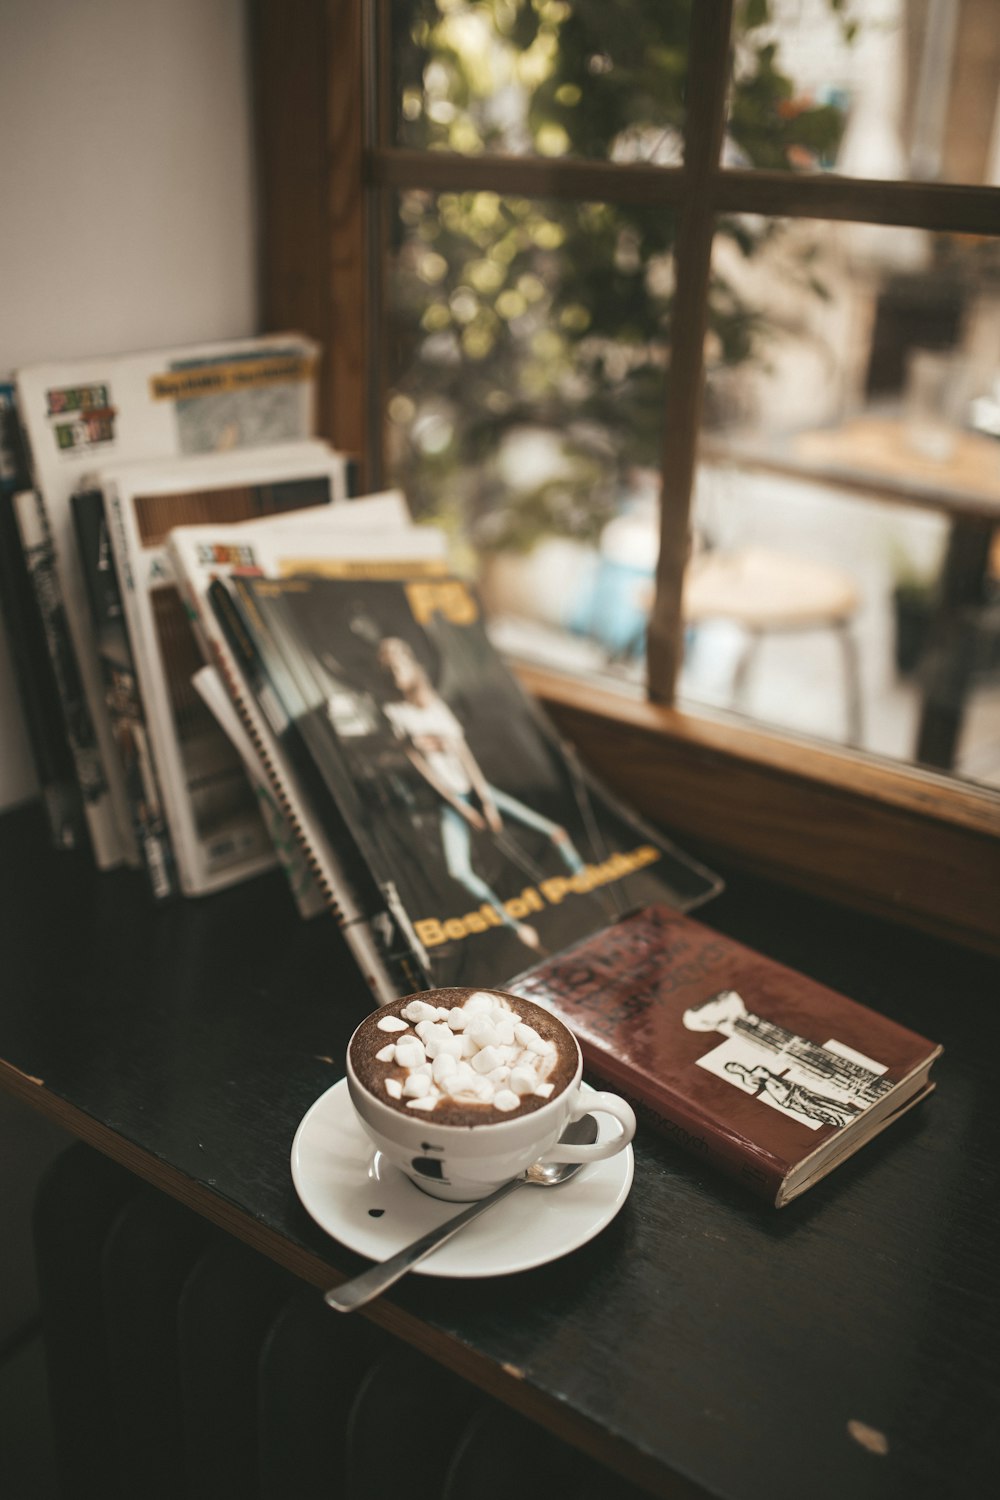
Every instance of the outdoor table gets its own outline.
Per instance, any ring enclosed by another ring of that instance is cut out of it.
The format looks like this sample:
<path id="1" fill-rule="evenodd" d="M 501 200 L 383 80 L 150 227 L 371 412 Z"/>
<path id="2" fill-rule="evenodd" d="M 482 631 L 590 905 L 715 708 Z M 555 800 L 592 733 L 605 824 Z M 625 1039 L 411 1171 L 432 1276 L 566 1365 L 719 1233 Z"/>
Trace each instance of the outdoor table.
<path id="1" fill-rule="evenodd" d="M 953 765 L 975 657 L 971 642 L 975 611 L 986 601 L 991 544 L 1000 518 L 1000 440 L 958 427 L 940 457 L 930 456 L 916 447 L 902 416 L 870 411 L 837 424 L 765 437 L 734 435 L 705 437 L 701 458 L 711 464 L 726 464 L 836 488 L 861 499 L 873 499 L 930 510 L 947 518 L 948 537 L 927 655 L 922 671 L 922 705 L 913 759 L 929 766 L 946 769 Z"/>

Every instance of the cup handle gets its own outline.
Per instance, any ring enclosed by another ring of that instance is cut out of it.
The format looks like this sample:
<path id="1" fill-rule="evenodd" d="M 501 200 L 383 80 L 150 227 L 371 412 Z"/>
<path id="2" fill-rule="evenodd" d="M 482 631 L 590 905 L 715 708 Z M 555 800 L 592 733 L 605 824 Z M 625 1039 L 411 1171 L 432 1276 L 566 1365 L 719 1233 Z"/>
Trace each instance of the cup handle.
<path id="1" fill-rule="evenodd" d="M 591 1144 L 565 1144 L 557 1143 L 539 1159 L 544 1163 L 574 1163 L 607 1159 L 621 1151 L 631 1142 L 636 1130 L 636 1116 L 630 1105 L 622 1097 L 609 1093 L 580 1091 L 570 1112 L 567 1123 L 589 1113 L 605 1112 L 611 1115 L 619 1122 L 622 1129 L 609 1139 Z"/>

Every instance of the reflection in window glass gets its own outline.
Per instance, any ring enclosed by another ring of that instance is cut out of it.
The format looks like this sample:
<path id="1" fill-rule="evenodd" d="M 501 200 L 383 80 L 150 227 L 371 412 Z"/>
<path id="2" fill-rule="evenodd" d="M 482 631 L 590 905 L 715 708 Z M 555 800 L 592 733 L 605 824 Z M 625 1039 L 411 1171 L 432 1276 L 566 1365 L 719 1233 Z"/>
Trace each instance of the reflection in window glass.
<path id="1" fill-rule="evenodd" d="M 725 158 L 727 166 L 814 172 L 828 170 L 854 177 L 1000 185 L 1000 28 L 995 0 L 745 0 L 734 39 L 732 87 Z"/>
<path id="2" fill-rule="evenodd" d="M 856 224 L 772 221 L 748 255 L 733 234 L 716 238 L 713 271 L 755 334 L 748 358 L 731 360 L 709 337 L 705 414 L 694 516 L 696 543 L 685 598 L 688 638 L 681 693 L 689 701 L 736 707 L 757 720 L 1000 785 L 1000 557 L 992 540 L 1000 499 L 1000 241 Z"/>
<path id="3" fill-rule="evenodd" d="M 387 429 L 388 476 L 404 488 L 416 513 L 446 526 L 466 567 L 479 567 L 495 614 L 518 619 L 527 650 L 553 639 L 561 661 L 598 667 L 626 645 L 637 676 L 642 662 L 630 643 L 641 637 L 655 568 L 657 481 L 646 476 L 659 465 L 673 280 L 673 219 L 659 210 L 548 202 L 480 193 L 408 193 L 398 199 L 398 241 L 390 276 L 390 387 Z M 641 551 L 617 606 L 605 550 L 633 511 L 644 520 L 630 546 Z"/>

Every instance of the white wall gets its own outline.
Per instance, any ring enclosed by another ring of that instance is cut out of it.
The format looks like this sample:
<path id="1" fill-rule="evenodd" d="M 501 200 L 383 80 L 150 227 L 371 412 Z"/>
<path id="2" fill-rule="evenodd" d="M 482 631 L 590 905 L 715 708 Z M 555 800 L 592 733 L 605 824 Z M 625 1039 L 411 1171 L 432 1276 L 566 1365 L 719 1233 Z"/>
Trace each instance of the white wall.
<path id="1" fill-rule="evenodd" d="M 25 363 L 250 334 L 255 330 L 256 259 L 250 102 L 243 0 L 0 0 L 0 365 L 2 375 Z M 0 809 L 32 796 L 36 785 L 0 622 Z"/>

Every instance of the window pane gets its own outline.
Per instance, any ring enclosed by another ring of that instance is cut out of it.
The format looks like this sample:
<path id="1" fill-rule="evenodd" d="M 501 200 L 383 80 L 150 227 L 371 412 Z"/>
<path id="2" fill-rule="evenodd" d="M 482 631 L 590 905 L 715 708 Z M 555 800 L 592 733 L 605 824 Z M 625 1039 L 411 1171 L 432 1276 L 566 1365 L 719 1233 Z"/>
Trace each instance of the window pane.
<path id="1" fill-rule="evenodd" d="M 687 701 L 733 706 L 757 720 L 1000 786 L 1000 558 L 994 538 L 1000 515 L 1000 242 L 865 225 L 742 219 L 720 224 L 713 255 L 713 300 L 729 311 L 709 336 L 704 425 L 694 514 L 698 549 L 688 571 L 685 608 L 689 636 L 680 692 Z"/>
<path id="2" fill-rule="evenodd" d="M 413 191 L 398 198 L 398 239 L 389 277 L 390 383 L 387 430 L 389 476 L 404 488 L 416 512 L 446 525 L 466 566 L 477 568 L 506 644 L 536 657 L 546 653 L 562 665 L 641 678 L 644 625 L 655 567 L 657 491 L 673 277 L 673 219 L 662 212 L 597 204 L 567 204 L 475 193 L 433 195 Z"/>
<path id="3" fill-rule="evenodd" d="M 675 164 L 680 162 L 690 0 L 623 0 L 613 5 L 601 0 L 396 0 L 392 4 L 393 140 L 399 146 L 474 154 L 486 152 Z"/>
<path id="4" fill-rule="evenodd" d="M 853 177 L 1000 185 L 1000 36 L 996 0 L 745 0 L 734 40 L 733 82 L 725 158 L 727 166 L 816 171 L 831 170 Z"/>

